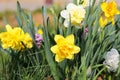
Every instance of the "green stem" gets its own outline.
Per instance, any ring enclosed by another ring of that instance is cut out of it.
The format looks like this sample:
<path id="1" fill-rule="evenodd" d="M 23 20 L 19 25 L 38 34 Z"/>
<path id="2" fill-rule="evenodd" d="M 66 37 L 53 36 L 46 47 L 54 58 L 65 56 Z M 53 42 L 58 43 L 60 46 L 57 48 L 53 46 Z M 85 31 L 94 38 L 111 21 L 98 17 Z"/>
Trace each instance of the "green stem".
<path id="1" fill-rule="evenodd" d="M 103 64 L 99 64 L 97 65 L 90 67 L 93 68 L 104 66 Z"/>
<path id="2" fill-rule="evenodd" d="M 102 72 L 103 71 L 107 68 L 105 67 L 102 69 L 101 69 L 93 79 L 94 80 L 96 80 L 98 77 Z"/>
<path id="3" fill-rule="evenodd" d="M 109 75 L 108 80 L 112 80 L 111 77 L 111 75 Z"/>

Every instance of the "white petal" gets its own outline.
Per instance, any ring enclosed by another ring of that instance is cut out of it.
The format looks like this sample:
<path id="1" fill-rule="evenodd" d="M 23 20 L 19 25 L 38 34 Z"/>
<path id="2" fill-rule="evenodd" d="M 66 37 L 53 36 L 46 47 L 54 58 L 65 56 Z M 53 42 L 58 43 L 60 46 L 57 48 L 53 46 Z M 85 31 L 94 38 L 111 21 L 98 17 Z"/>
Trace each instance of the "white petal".
<path id="1" fill-rule="evenodd" d="M 69 21 L 67 20 L 64 21 L 64 26 L 67 27 L 69 27 Z"/>
<path id="2" fill-rule="evenodd" d="M 62 10 L 60 14 L 63 18 L 69 18 L 69 12 L 66 10 Z"/>
<path id="3" fill-rule="evenodd" d="M 109 51 L 108 51 L 105 57 L 105 61 L 102 63 L 109 69 L 107 70 L 111 71 L 115 72 L 117 70 L 119 62 L 119 54 L 117 50 L 113 48 Z"/>
<path id="4" fill-rule="evenodd" d="M 82 5 L 79 5 L 78 8 L 80 9 L 84 9 Z"/>
<path id="5" fill-rule="evenodd" d="M 77 7 L 75 4 L 71 3 L 69 3 L 66 8 L 68 10 L 69 10 L 73 9 Z"/>
<path id="6" fill-rule="evenodd" d="M 118 51 L 116 49 L 112 48 L 111 51 L 117 58 L 119 55 Z"/>

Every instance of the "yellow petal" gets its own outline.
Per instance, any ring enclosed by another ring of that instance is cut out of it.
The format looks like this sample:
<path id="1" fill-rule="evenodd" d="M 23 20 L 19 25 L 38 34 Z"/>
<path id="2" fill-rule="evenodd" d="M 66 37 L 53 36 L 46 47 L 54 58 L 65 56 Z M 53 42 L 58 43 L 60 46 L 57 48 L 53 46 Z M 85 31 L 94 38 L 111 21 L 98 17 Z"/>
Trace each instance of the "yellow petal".
<path id="1" fill-rule="evenodd" d="M 2 44 L 2 48 L 5 49 L 9 47 L 8 45 L 4 44 Z"/>
<path id="2" fill-rule="evenodd" d="M 72 44 L 74 44 L 74 35 L 72 34 L 70 35 L 69 35 L 64 39 L 68 40 L 66 41 Z"/>
<path id="3" fill-rule="evenodd" d="M 115 23 L 114 18 L 112 18 L 112 25 L 116 24 Z"/>
<path id="4" fill-rule="evenodd" d="M 72 59 L 73 60 L 74 59 L 74 55 L 73 54 L 69 54 L 66 58 L 68 59 Z"/>
<path id="5" fill-rule="evenodd" d="M 116 14 L 120 14 L 120 11 L 118 9 L 116 13 Z"/>
<path id="6" fill-rule="evenodd" d="M 110 14 L 105 12 L 105 16 L 108 17 L 110 17 Z"/>
<path id="7" fill-rule="evenodd" d="M 74 46 L 74 50 L 73 53 L 76 54 L 80 52 L 80 48 L 78 46 Z"/>
<path id="8" fill-rule="evenodd" d="M 110 23 L 111 21 L 113 26 L 115 24 L 114 17 L 111 17 L 107 19 Z"/>
<path id="9" fill-rule="evenodd" d="M 37 31 L 39 32 L 37 33 L 42 35 L 43 33 L 44 32 L 40 29 Z"/>
<path id="10" fill-rule="evenodd" d="M 55 38 L 54 39 L 56 43 L 57 43 L 59 39 L 64 39 L 64 37 L 60 35 L 55 35 Z"/>
<path id="11" fill-rule="evenodd" d="M 58 46 L 56 45 L 51 47 L 51 51 L 56 54 L 58 51 Z"/>
<path id="12" fill-rule="evenodd" d="M 107 23 L 107 19 L 103 19 L 101 16 L 99 22 L 100 23 L 100 27 L 104 27 Z"/>
<path id="13" fill-rule="evenodd" d="M 102 10 L 105 11 L 106 11 L 107 3 L 105 2 L 104 1 L 101 5 Z"/>
<path id="14" fill-rule="evenodd" d="M 56 54 L 55 59 L 57 62 L 60 62 L 64 60 L 64 58 L 62 58 L 57 55 Z"/>
<path id="15" fill-rule="evenodd" d="M 12 29 L 12 28 L 8 23 L 6 26 L 6 30 L 9 31 L 13 30 Z"/>
<path id="16" fill-rule="evenodd" d="M 4 34 L 2 33 L 0 33 L 0 40 Z"/>

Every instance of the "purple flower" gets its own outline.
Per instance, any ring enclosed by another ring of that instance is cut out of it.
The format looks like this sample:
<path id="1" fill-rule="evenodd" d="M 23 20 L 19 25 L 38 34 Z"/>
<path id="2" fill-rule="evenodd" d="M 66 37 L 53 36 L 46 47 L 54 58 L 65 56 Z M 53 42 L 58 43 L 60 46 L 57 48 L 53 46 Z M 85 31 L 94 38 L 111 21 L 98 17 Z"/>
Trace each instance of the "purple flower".
<path id="1" fill-rule="evenodd" d="M 88 27 L 85 28 L 85 33 L 88 33 Z"/>
<path id="2" fill-rule="evenodd" d="M 38 34 L 35 34 L 35 40 L 37 47 L 40 47 L 43 41 L 43 39 L 42 35 Z"/>
<path id="3" fill-rule="evenodd" d="M 87 26 L 83 32 L 82 36 L 80 37 L 85 38 L 88 34 L 88 30 L 89 32 L 88 28 Z"/>

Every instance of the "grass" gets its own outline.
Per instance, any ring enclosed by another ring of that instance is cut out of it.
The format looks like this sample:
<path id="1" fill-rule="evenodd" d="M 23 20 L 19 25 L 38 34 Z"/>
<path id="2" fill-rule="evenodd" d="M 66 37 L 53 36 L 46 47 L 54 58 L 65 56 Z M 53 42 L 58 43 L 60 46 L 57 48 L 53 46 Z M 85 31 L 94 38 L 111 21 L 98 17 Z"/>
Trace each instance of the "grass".
<path id="1" fill-rule="evenodd" d="M 4 78 L 6 74 L 7 70 L 7 65 L 5 64 L 8 64 L 10 58 L 9 55 L 4 53 L 0 52 L 0 78 Z"/>

